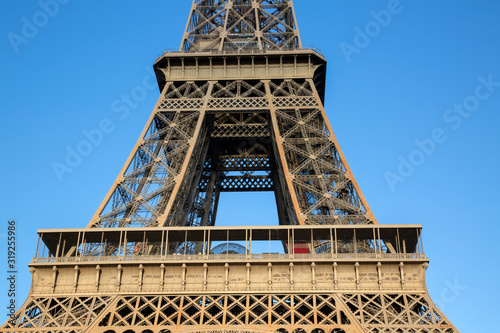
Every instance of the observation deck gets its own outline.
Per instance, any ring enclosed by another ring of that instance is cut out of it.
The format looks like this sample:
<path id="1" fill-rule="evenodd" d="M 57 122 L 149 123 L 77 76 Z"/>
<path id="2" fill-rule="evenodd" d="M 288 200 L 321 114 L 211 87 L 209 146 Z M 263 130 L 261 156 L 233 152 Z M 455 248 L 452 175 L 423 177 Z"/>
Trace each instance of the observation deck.
<path id="1" fill-rule="evenodd" d="M 233 292 L 304 290 L 357 290 L 372 289 L 425 291 L 425 271 L 428 261 L 424 252 L 420 225 L 315 225 L 309 226 L 194 227 L 57 229 L 38 230 L 39 238 L 35 256 L 30 264 L 30 270 L 33 274 L 33 293 L 44 294 L 55 292 L 102 293 L 167 291 L 194 292 Z M 196 243 L 195 249 L 186 245 Z"/>

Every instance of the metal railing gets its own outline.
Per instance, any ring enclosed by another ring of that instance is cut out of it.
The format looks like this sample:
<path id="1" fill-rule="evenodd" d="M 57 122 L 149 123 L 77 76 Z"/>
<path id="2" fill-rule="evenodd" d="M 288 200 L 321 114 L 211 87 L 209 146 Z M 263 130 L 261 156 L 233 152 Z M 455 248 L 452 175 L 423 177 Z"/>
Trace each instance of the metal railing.
<path id="1" fill-rule="evenodd" d="M 212 50 L 196 51 L 200 53 L 205 53 L 218 55 L 231 54 L 262 54 L 270 52 L 279 51 L 286 51 L 307 50 L 311 50 L 319 54 L 324 57 L 324 52 L 317 48 L 311 45 L 303 45 L 303 48 L 295 47 L 288 47 L 277 49 L 268 49 L 248 48 L 232 49 L 216 50 Z M 179 49 L 167 48 L 157 56 L 155 61 L 157 61 L 165 55 L 168 54 L 177 54 L 182 53 L 189 54 L 196 53 L 195 51 L 189 52 L 183 51 L 179 51 Z"/>
<path id="2" fill-rule="evenodd" d="M 33 263 L 65 263 L 114 261 L 119 262 L 144 261 L 217 261 L 215 262 L 236 260 L 239 261 L 276 261 L 299 260 L 336 260 L 341 259 L 362 260 L 379 259 L 396 260 L 427 259 L 425 253 L 340 253 L 334 254 L 330 253 L 310 254 L 220 254 L 216 255 L 212 254 L 184 255 L 136 255 L 114 256 L 87 256 L 65 257 L 55 257 L 33 258 Z"/>

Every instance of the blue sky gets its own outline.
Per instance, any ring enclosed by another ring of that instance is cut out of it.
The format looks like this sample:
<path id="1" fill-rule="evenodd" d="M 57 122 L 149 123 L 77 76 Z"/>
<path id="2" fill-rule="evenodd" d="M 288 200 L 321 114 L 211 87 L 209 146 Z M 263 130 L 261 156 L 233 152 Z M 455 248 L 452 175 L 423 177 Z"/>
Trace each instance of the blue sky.
<path id="1" fill-rule="evenodd" d="M 428 275 L 428 291 L 461 332 L 493 332 L 496 300 L 487 296 L 500 294 L 495 278 L 498 273 L 498 242 L 493 236 L 500 231 L 498 212 L 498 162 L 500 93 L 500 2 L 492 0 L 356 0 L 294 0 L 303 43 L 319 48 L 329 60 L 325 108 L 337 137 L 356 178 L 379 222 L 384 224 L 409 223 L 423 224 L 425 250 L 431 259 Z M 40 14 L 44 10 L 39 1 L 6 1 L 0 14 L 0 88 L 2 175 L 0 242 L 4 253 L 7 219 L 16 218 L 18 226 L 19 306 L 24 301 L 30 285 L 27 264 L 33 255 L 37 228 L 85 227 L 116 177 L 137 139 L 159 95 L 157 88 L 150 89 L 151 67 L 157 56 L 167 48 L 178 48 L 190 8 L 190 1 L 139 1 L 123 0 L 95 1 L 61 0 L 58 8 L 50 7 L 52 16 Z M 219 224 L 276 224 L 276 209 L 271 194 L 222 196 Z M 54 162 L 64 162 L 68 149 L 75 149 L 85 138 L 85 133 L 98 127 L 108 121 L 108 133 L 60 180 L 52 168 Z M 129 115 L 121 118 L 111 110 L 113 103 L 141 87 L 145 93 L 129 107 Z M 392 10 L 382 23 L 374 23 L 382 10 Z M 245 201 L 251 200 L 263 209 L 253 210 Z M 4 300 L 5 278 L 0 278 L 0 291 Z M 0 255 L 0 263 L 5 266 L 5 255 Z M 30 30 L 27 23 L 38 23 Z M 369 35 L 357 35 L 367 29 Z"/>

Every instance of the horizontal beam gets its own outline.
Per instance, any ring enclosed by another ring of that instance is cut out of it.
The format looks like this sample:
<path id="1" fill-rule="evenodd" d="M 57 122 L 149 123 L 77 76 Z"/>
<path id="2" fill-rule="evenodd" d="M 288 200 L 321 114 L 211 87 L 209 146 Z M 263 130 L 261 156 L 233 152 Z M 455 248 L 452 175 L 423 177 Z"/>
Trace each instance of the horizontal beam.
<path id="1" fill-rule="evenodd" d="M 43 233 L 47 234 L 51 233 L 70 232 L 85 232 L 90 233 L 109 232 L 132 231 L 148 231 L 174 230 L 178 231 L 187 230 L 265 230 L 285 230 L 290 229 L 299 230 L 322 229 L 378 229 L 383 230 L 394 229 L 422 229 L 422 224 L 383 224 L 379 225 L 333 225 L 329 226 L 321 225 L 310 225 L 306 226 L 298 225 L 280 225 L 258 226 L 233 226 L 229 227 L 225 226 L 195 227 L 153 227 L 149 228 L 139 227 L 120 227 L 109 229 L 111 228 L 76 228 L 66 229 L 62 228 L 56 229 L 38 229 L 37 232 L 39 234 Z"/>

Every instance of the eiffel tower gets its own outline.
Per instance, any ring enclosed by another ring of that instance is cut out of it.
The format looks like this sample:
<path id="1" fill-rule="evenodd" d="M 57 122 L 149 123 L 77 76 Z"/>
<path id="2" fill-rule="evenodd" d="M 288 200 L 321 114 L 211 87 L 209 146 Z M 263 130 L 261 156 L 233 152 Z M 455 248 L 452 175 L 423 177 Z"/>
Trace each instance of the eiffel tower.
<path id="1" fill-rule="evenodd" d="M 319 50 L 302 46 L 292 0 L 194 0 L 179 52 L 164 53 L 154 64 L 161 95 L 138 141 L 115 182 L 86 228 L 40 230 L 35 256 L 29 267 L 32 277 L 32 286 L 28 298 L 13 318 L 3 325 L 0 332 L 38 332 L 163 333 L 178 332 L 383 333 L 450 333 L 458 331 L 434 305 L 426 289 L 426 271 L 429 261 L 424 252 L 420 225 L 378 225 L 356 182 L 335 137 L 323 107 L 325 87 L 326 60 Z M 272 191 L 275 195 L 279 221 L 273 226 L 247 226 L 217 227 L 216 220 L 220 192 Z"/>

